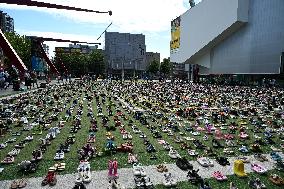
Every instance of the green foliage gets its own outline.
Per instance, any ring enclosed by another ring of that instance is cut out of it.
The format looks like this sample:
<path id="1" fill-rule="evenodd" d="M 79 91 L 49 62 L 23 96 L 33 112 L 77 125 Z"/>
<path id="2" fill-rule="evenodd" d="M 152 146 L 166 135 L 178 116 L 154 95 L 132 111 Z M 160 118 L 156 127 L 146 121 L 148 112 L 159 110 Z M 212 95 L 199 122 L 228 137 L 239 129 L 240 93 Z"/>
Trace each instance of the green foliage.
<path id="1" fill-rule="evenodd" d="M 147 70 L 149 73 L 156 74 L 159 70 L 160 64 L 157 60 L 153 60 L 148 67 Z"/>
<path id="2" fill-rule="evenodd" d="M 89 55 L 88 66 L 88 72 L 93 72 L 97 75 L 104 75 L 105 71 L 105 64 L 104 57 L 103 53 L 100 50 L 96 50 L 94 51 Z"/>
<path id="3" fill-rule="evenodd" d="M 160 72 L 165 75 L 171 74 L 170 73 L 172 69 L 172 64 L 169 59 L 165 58 L 164 57 L 162 64 L 161 62 Z"/>
<path id="4" fill-rule="evenodd" d="M 18 55 L 22 60 L 25 65 L 29 68 L 31 67 L 31 40 L 27 39 L 26 36 L 18 35 L 20 34 L 7 32 L 6 31 L 5 36 L 12 46 Z M 10 61 L 7 59 L 5 59 L 5 64 L 10 64 Z"/>
<path id="5" fill-rule="evenodd" d="M 64 73 L 65 71 L 62 65 L 62 64 L 63 63 L 70 74 L 77 76 L 80 76 L 91 72 L 97 75 L 103 75 L 105 72 L 105 65 L 104 56 L 101 50 L 95 50 L 89 54 L 73 53 L 56 53 L 54 60 L 54 62 L 60 73 Z"/>

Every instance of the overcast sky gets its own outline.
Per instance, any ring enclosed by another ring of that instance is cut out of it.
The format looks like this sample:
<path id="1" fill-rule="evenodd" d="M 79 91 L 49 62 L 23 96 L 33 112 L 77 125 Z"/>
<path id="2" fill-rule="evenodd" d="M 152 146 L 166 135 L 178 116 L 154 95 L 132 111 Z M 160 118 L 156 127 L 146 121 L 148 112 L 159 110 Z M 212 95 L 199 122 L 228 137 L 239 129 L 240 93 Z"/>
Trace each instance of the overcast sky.
<path id="1" fill-rule="evenodd" d="M 104 37 L 97 41 L 99 36 L 112 21 L 113 25 L 107 31 L 144 34 L 146 39 L 147 52 L 157 52 L 161 53 L 161 59 L 170 56 L 169 43 L 170 45 L 170 24 L 171 20 L 182 14 L 190 8 L 188 0 L 101 0 L 36 0 L 52 3 L 96 10 L 105 11 L 113 10 L 113 15 L 80 12 L 42 8 L 13 5 L 0 4 L 0 10 L 6 12 L 15 19 L 15 31 L 21 34 L 27 35 L 57 38 L 92 42 L 101 42 L 104 45 Z M 68 46 L 68 43 L 45 42 L 50 46 L 50 54 L 52 57 L 55 46 Z M 198 3 L 202 0 L 195 0 Z"/>

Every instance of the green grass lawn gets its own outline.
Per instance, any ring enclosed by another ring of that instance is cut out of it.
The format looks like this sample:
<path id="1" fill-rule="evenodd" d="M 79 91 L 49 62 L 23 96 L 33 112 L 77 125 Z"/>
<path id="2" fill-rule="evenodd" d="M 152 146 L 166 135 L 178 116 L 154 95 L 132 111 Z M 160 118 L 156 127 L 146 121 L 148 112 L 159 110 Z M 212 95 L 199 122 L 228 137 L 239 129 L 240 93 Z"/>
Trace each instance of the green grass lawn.
<path id="1" fill-rule="evenodd" d="M 148 128 L 133 118 L 133 112 L 129 113 L 121 106 L 119 101 L 114 101 L 113 97 L 111 102 L 115 104 L 112 109 L 115 114 L 118 107 L 122 111 L 126 118 L 127 119 L 119 118 L 127 131 L 130 132 L 133 137 L 132 141 L 134 145 L 134 153 L 138 154 L 139 162 L 144 165 L 156 165 L 162 163 L 175 163 L 175 160 L 171 159 L 168 154 L 153 136 Z M 99 85 L 98 83 L 94 83 L 93 90 L 87 91 L 83 90 L 77 92 L 73 99 L 80 97 L 83 103 L 83 113 L 81 123 L 82 127 L 76 134 L 76 140 L 75 144 L 71 145 L 71 150 L 69 153 L 65 153 L 65 159 L 61 162 L 66 162 L 66 169 L 58 174 L 75 173 L 79 163 L 77 152 L 77 150 L 86 144 L 89 133 L 89 128 L 91 125 L 89 117 L 87 117 L 87 104 L 91 103 L 94 115 L 98 123 L 99 130 L 96 133 L 96 141 L 93 145 L 98 151 L 102 151 L 106 144 L 106 129 L 103 128 L 101 118 L 96 116 L 98 112 L 97 107 L 98 105 L 94 97 L 90 102 L 84 98 L 87 93 L 90 95 L 96 92 L 104 92 L 112 96 L 111 91 L 107 91 L 104 87 Z M 69 134 L 70 127 L 72 127 L 73 117 L 66 122 L 65 126 L 61 130 L 60 134 L 54 139 L 44 155 L 43 159 L 40 163 L 36 173 L 23 175 L 24 174 L 18 172 L 17 164 L 24 160 L 30 160 L 32 151 L 39 146 L 39 138 L 44 137 L 48 133 L 45 130 L 42 135 L 35 135 L 34 140 L 25 147 L 15 159 L 16 159 L 15 163 L 11 165 L 0 165 L 6 169 L 0 175 L 0 180 L 13 179 L 25 177 L 36 177 L 45 175 L 50 167 L 57 163 L 53 159 L 57 149 L 60 143 L 64 143 Z M 119 163 L 119 168 L 132 167 L 131 165 L 127 164 L 127 157 L 128 153 L 116 153 L 116 154 L 93 158 L 90 162 L 92 170 L 106 170 L 108 159 L 116 157 Z M 248 178 L 240 179 L 234 176 L 229 176 L 229 180 L 223 183 L 219 183 L 213 179 L 207 179 L 213 188 L 219 189 L 228 188 L 230 181 L 234 181 L 240 189 L 249 188 L 247 184 L 249 179 L 256 176 L 253 172 Z M 146 152 L 146 147 L 143 143 L 143 139 L 139 137 L 139 134 L 134 134 L 129 124 L 129 120 L 133 120 L 135 125 L 142 131 L 157 150 L 156 156 L 159 157 L 155 160 L 150 160 L 150 154 Z M 180 149 L 180 144 L 175 142 L 172 137 L 167 135 L 166 133 L 160 132 L 164 140 L 168 142 L 183 156 L 187 157 L 188 160 L 195 160 L 196 158 L 190 157 L 187 152 L 188 151 Z M 17 137 L 17 142 L 10 144 L 4 149 L 0 150 L 0 161 L 4 158 L 9 151 L 13 149 L 15 144 L 23 139 L 31 133 L 31 131 L 25 131 L 22 135 Z M 112 134 L 114 135 L 116 145 L 118 146 L 127 141 L 123 140 L 118 127 Z M 156 126 L 158 129 L 162 124 L 162 119 L 156 119 L 156 122 L 152 122 L 153 116 L 149 116 L 148 123 L 152 126 Z M 248 133 L 251 137 L 248 141 L 247 139 L 245 144 L 249 145 L 253 143 L 253 125 L 246 125 L 249 128 Z M 200 136 L 196 136 L 195 138 L 199 139 L 207 146 L 211 146 L 212 148 L 211 140 L 213 136 L 209 134 L 209 140 L 204 142 L 201 138 L 205 135 L 202 132 Z M 187 182 L 180 182 L 177 188 L 199 188 Z M 102 102 L 102 96 L 98 99 L 102 105 L 104 115 L 108 115 L 106 109 L 107 105 L 111 103 L 108 98 L 104 104 Z M 268 188 L 277 188 L 268 181 L 268 175 L 258 176 L 267 184 Z M 0 138 L 0 143 L 1 143 L 12 137 L 9 133 Z M 271 151 L 268 146 L 262 146 L 263 153 L 267 153 Z M 59 120 L 63 119 L 65 115 L 65 110 L 59 114 Z M 136 103 L 136 106 L 144 109 L 148 109 L 141 103 Z M 237 147 L 234 149 L 235 153 L 233 156 L 241 155 Z M 276 147 L 279 147 L 280 141 L 277 137 L 273 140 L 276 142 Z M 220 155 L 224 155 L 221 149 L 216 149 L 215 152 Z M 20 127 L 13 127 L 13 132 L 22 130 Z M 109 117 L 110 120 L 109 125 L 113 125 L 114 123 L 113 117 Z M 180 127 L 181 131 L 186 133 L 186 136 L 193 136 Z M 72 116 L 76 115 L 78 106 L 77 105 L 73 112 Z M 70 108 L 73 100 L 67 104 L 66 109 Z M 51 126 L 57 126 L 59 121 L 54 121 Z M 185 141 L 188 145 L 193 146 L 193 142 Z M 129 94 L 125 94 L 122 99 L 127 99 Z M 197 150 L 201 155 L 204 150 L 198 149 Z M 179 122 L 185 125 L 185 119 Z M 237 118 L 236 122 L 240 122 L 241 120 Z M 178 132 L 174 135 L 181 136 Z M 157 186 L 157 188 L 163 188 L 163 186 Z M 283 177 L 283 173 L 276 173 L 279 174 Z M 268 173 L 275 172 L 277 172 L 273 170 Z M 263 134 L 257 134 L 259 135 L 263 137 Z M 245 155 L 253 154 L 252 152 Z"/>

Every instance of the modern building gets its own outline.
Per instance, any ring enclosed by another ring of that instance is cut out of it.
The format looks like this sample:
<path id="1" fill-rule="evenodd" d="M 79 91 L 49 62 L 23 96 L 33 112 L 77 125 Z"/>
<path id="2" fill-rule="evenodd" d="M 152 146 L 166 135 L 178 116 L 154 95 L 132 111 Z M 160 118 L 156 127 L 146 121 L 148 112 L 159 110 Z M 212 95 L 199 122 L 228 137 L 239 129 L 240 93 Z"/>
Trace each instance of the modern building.
<path id="1" fill-rule="evenodd" d="M 187 79 L 188 75 L 187 77 L 187 72 L 185 68 L 185 63 L 172 63 L 172 77 L 175 78 L 183 79 Z"/>
<path id="2" fill-rule="evenodd" d="M 7 14 L 0 10 L 0 28 L 4 34 L 4 32 L 14 32 L 14 19 Z M 0 47 L 0 67 L 3 67 L 4 65 L 4 56 L 3 51 Z"/>
<path id="3" fill-rule="evenodd" d="M 43 44 L 43 48 L 48 57 L 49 57 L 49 46 L 45 44 Z"/>
<path id="4" fill-rule="evenodd" d="M 8 15 L 8 14 L 1 11 L 0 12 L 0 27 L 3 32 L 14 32 L 14 19 Z"/>
<path id="5" fill-rule="evenodd" d="M 156 52 L 146 52 L 146 69 L 150 64 L 150 63 L 154 61 L 155 60 L 159 62 L 160 64 L 160 53 Z"/>
<path id="6" fill-rule="evenodd" d="M 198 65 L 197 69 L 200 75 L 217 74 L 279 74 L 281 66 L 280 61 L 280 57 L 284 50 L 284 0 L 204 0 L 193 7 L 177 18 L 172 21 L 171 58 L 172 62 Z"/>
<path id="7" fill-rule="evenodd" d="M 108 64 L 108 73 L 119 74 L 127 74 L 138 73 L 142 73 L 147 69 L 146 60 L 146 54 L 145 35 L 141 34 L 120 33 L 116 32 L 105 32 L 105 57 Z"/>
<path id="8" fill-rule="evenodd" d="M 88 54 L 97 49 L 98 49 L 98 45 L 91 46 L 87 45 L 77 44 L 69 44 L 69 48 L 72 49 L 80 49 L 81 53 L 86 54 Z"/>
<path id="9" fill-rule="evenodd" d="M 77 53 L 88 54 L 95 50 L 96 49 L 98 49 L 98 45 L 93 46 L 78 44 L 69 44 L 69 47 L 55 47 L 55 52 L 58 53 Z"/>

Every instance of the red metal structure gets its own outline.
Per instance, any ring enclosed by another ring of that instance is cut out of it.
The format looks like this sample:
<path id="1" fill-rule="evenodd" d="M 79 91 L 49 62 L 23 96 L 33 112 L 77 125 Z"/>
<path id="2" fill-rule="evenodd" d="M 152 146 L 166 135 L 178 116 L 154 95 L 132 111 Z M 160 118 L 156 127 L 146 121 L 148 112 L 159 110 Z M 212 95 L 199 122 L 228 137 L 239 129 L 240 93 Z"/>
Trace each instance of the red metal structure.
<path id="1" fill-rule="evenodd" d="M 66 10 L 81 11 L 85 12 L 102 13 L 107 13 L 111 16 L 112 15 L 112 11 L 99 11 L 87 9 L 73 7 L 67 6 L 48 3 L 29 0 L 0 0 L 0 3 L 10 4 L 21 5 L 29 6 L 42 7 L 60 9 Z M 18 69 L 23 73 L 28 70 L 24 64 L 13 48 L 8 41 L 1 30 L 0 31 L 0 44 L 5 54 Z M 51 41 L 66 42 L 81 43 L 94 44 L 98 44 L 100 45 L 102 43 L 91 43 L 75 41 L 58 39 L 46 38 L 37 38 L 36 42 L 38 45 L 40 49 L 42 55 L 45 60 L 50 67 L 53 72 L 59 74 L 58 70 L 56 68 L 53 64 L 49 59 L 44 50 L 42 44 L 43 41 Z"/>
<path id="2" fill-rule="evenodd" d="M 71 40 L 63 39 L 48 38 L 42 37 L 33 36 L 29 36 L 27 37 L 33 40 L 31 41 L 35 41 L 40 50 L 41 53 L 43 57 L 47 63 L 50 67 L 52 72 L 57 74 L 58 75 L 60 74 L 57 69 L 54 65 L 50 60 L 46 54 L 43 48 L 42 43 L 45 41 L 49 41 L 64 42 L 81 43 L 92 44 L 96 44 L 101 45 L 101 43 L 91 42 L 84 42 Z M 58 60 L 59 62 L 62 66 L 65 71 L 66 74 L 68 71 L 65 66 L 61 60 Z"/>
<path id="3" fill-rule="evenodd" d="M 10 60 L 15 67 L 23 73 L 28 70 L 21 59 L 17 54 L 9 42 L 6 38 L 4 34 L 0 28 L 0 45 L 3 50 L 5 54 Z"/>
<path id="4" fill-rule="evenodd" d="M 44 50 L 42 43 L 39 41 L 37 41 L 39 47 L 42 55 L 44 59 L 50 67 L 52 72 L 57 74 L 58 76 L 59 74 L 59 73 L 57 69 L 54 65 L 50 60 Z"/>
<path id="5" fill-rule="evenodd" d="M 0 0 L 0 3 L 11 4 L 22 5 L 29 6 L 42 7 L 51 8 L 67 10 L 81 11 L 85 12 L 102 13 L 107 13 L 111 16 L 112 15 L 112 11 L 99 11 L 87 9 L 78 8 L 74 7 L 67 6 L 54 4 L 42 2 L 35 1 L 29 0 Z"/>
<path id="6" fill-rule="evenodd" d="M 30 36 L 31 38 L 35 38 L 39 41 L 43 42 L 45 41 L 49 41 L 64 42 L 79 43 L 94 44 L 102 45 L 100 44 L 102 43 L 90 42 L 84 42 L 71 40 L 63 39 L 48 38 L 42 37 Z"/>

